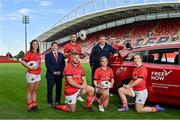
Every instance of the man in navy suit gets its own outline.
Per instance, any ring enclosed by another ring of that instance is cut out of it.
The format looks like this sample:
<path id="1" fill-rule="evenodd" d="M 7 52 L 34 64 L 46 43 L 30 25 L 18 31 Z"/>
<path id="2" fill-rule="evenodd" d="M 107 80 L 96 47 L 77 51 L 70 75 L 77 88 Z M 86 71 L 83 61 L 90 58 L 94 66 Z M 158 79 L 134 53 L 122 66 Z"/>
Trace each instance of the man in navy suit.
<path id="1" fill-rule="evenodd" d="M 55 84 L 56 86 L 56 90 L 55 105 L 61 104 L 60 103 L 61 95 L 62 83 L 63 73 L 65 65 L 65 61 L 64 56 L 62 53 L 58 52 L 58 44 L 57 42 L 53 42 L 51 45 L 51 49 L 52 51 L 46 54 L 45 57 L 45 64 L 47 69 L 46 73 L 47 83 L 47 97 L 48 105 L 52 107 L 54 104 L 52 103 L 54 103 L 52 95 L 53 91 L 53 88 Z"/>

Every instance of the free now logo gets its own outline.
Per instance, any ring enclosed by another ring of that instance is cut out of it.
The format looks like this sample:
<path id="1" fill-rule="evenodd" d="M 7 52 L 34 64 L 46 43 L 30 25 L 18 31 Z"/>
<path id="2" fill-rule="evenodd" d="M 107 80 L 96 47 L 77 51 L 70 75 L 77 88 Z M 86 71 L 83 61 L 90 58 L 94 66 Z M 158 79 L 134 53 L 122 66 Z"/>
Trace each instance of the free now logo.
<path id="1" fill-rule="evenodd" d="M 151 74 L 151 80 L 164 80 L 166 76 L 167 76 L 172 73 L 173 70 L 168 70 L 170 71 L 166 70 L 163 70 L 159 72 L 155 71 L 152 71 Z"/>

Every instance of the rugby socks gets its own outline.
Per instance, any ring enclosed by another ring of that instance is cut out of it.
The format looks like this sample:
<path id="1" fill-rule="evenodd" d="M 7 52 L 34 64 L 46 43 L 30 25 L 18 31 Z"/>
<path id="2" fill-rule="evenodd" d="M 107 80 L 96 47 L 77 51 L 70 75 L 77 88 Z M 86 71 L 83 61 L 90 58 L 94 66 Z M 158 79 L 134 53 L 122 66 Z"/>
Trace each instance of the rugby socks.
<path id="1" fill-rule="evenodd" d="M 33 108 L 35 106 L 37 106 L 37 101 L 36 100 L 32 100 L 32 104 Z"/>
<path id="2" fill-rule="evenodd" d="M 126 102 L 124 102 L 122 103 L 124 108 L 128 108 L 128 103 Z"/>
<path id="3" fill-rule="evenodd" d="M 58 105 L 54 107 L 57 108 L 55 109 L 61 110 L 65 112 L 71 111 L 70 110 L 68 105 Z"/>
<path id="4" fill-rule="evenodd" d="M 100 102 L 99 105 L 104 107 L 105 103 L 104 102 Z"/>
<path id="5" fill-rule="evenodd" d="M 89 96 L 87 97 L 86 106 L 87 108 L 90 107 L 94 99 L 94 97 L 93 96 Z"/>
<path id="6" fill-rule="evenodd" d="M 98 103 L 100 104 L 100 99 L 95 96 L 94 95 L 94 100 Z"/>
<path id="7" fill-rule="evenodd" d="M 32 102 L 28 102 L 27 105 L 28 109 L 31 109 L 33 106 Z"/>
<path id="8" fill-rule="evenodd" d="M 157 112 L 157 111 L 156 107 L 151 107 L 152 111 L 151 109 L 152 112 Z"/>
<path id="9" fill-rule="evenodd" d="M 29 109 L 30 109 L 35 106 L 37 106 L 37 101 L 31 100 L 31 101 L 27 103 L 28 110 Z"/>

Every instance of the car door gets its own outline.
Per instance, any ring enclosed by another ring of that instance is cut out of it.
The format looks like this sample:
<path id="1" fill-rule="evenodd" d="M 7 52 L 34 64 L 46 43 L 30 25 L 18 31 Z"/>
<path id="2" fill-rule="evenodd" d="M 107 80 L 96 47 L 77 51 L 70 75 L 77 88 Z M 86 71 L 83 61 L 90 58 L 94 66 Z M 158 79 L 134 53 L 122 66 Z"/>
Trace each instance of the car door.
<path id="1" fill-rule="evenodd" d="M 173 49 L 165 49 L 149 51 L 148 56 L 153 55 L 154 59 L 154 60 L 151 59 L 147 60 L 147 62 L 145 64 L 148 69 L 147 90 L 148 88 L 149 95 L 148 99 L 151 101 L 159 103 L 163 103 L 170 104 L 180 105 L 180 71 L 179 52 L 180 50 L 179 49 L 175 49 L 171 48 Z"/>

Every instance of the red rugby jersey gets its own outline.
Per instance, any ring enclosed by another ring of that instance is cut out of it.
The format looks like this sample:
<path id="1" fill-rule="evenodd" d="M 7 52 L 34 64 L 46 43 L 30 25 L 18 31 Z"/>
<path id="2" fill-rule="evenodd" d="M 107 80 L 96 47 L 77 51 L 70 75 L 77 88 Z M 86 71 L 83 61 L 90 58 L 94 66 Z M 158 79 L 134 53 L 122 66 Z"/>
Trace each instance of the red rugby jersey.
<path id="1" fill-rule="evenodd" d="M 64 53 L 76 52 L 76 53 L 80 55 L 81 53 L 82 55 L 81 46 L 78 44 L 73 45 L 72 43 L 69 43 L 65 45 L 64 48 Z M 68 63 L 71 63 L 72 62 L 72 58 L 71 54 L 68 58 Z"/>
<path id="2" fill-rule="evenodd" d="M 101 83 L 103 81 L 110 81 L 111 83 L 111 79 L 114 78 L 113 70 L 110 68 L 109 67 L 105 70 L 104 70 L 100 67 L 95 70 L 94 79 L 95 80 L 97 81 L 97 84 Z"/>
<path id="3" fill-rule="evenodd" d="M 38 53 L 29 51 L 29 52 L 26 53 L 23 58 L 26 62 L 35 61 L 39 64 L 39 67 L 37 69 L 33 70 L 27 70 L 27 73 L 38 75 L 41 74 L 41 55 Z"/>
<path id="4" fill-rule="evenodd" d="M 122 56 L 121 56 L 114 58 L 114 55 L 111 53 L 110 52 L 109 63 L 111 64 L 115 62 L 118 63 L 116 62 L 121 63 L 122 61 Z M 119 45 L 113 45 L 112 47 L 118 51 L 122 50 L 124 47 L 125 46 Z"/>
<path id="5" fill-rule="evenodd" d="M 82 85 L 82 76 L 85 76 L 84 70 L 80 64 L 77 65 L 79 66 L 75 66 L 71 63 L 70 63 L 65 67 L 64 71 L 64 75 L 67 76 L 72 76 L 73 80 L 76 84 Z M 65 80 L 65 87 L 64 91 L 66 96 L 68 96 L 72 95 L 78 91 L 79 89 L 80 88 L 76 88 L 72 86 L 68 83 L 66 79 Z"/>
<path id="6" fill-rule="evenodd" d="M 142 78 L 142 81 L 140 83 L 133 87 L 133 90 L 137 91 L 141 91 L 145 89 L 146 89 L 146 84 L 147 72 L 147 68 L 144 66 L 142 65 L 139 67 L 134 68 L 133 73 L 133 81 L 137 80 L 137 78 Z"/>
<path id="7" fill-rule="evenodd" d="M 123 50 L 124 46 L 120 45 L 112 45 L 112 47 L 118 51 Z"/>

